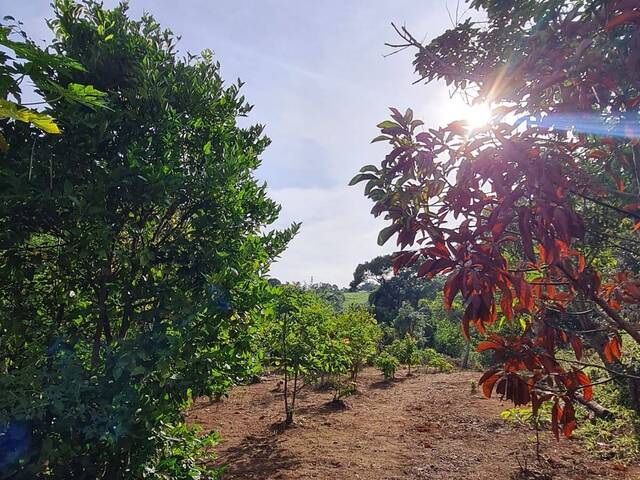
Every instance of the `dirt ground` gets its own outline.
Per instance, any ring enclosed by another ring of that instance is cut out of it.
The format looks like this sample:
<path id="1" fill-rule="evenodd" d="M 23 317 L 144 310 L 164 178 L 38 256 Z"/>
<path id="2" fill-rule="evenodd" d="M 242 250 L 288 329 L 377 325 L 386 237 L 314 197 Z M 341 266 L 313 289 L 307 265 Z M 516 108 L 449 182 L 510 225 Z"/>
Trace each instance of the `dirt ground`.
<path id="1" fill-rule="evenodd" d="M 492 479 L 640 479 L 640 469 L 594 459 L 588 455 L 578 441 L 562 439 L 558 443 L 551 435 L 542 435 L 543 465 L 535 461 L 533 433 L 525 427 L 507 425 L 498 414 L 510 406 L 495 399 L 486 399 L 479 393 L 471 394 L 470 381 L 477 381 L 479 374 L 475 372 L 461 372 L 450 374 L 419 373 L 407 378 L 402 371 L 394 382 L 382 382 L 380 373 L 369 368 L 361 374 L 357 393 L 345 400 L 346 408 L 336 408 L 329 402 L 332 393 L 306 388 L 301 392 L 294 426 L 278 434 L 273 427 L 283 418 L 283 399 L 275 377 L 258 384 L 234 389 L 229 398 L 217 403 L 202 399 L 196 402 L 190 414 L 190 420 L 200 424 L 207 430 L 215 429 L 221 432 L 224 441 L 218 448 L 218 462 L 227 465 L 224 480 L 255 479 Z"/>

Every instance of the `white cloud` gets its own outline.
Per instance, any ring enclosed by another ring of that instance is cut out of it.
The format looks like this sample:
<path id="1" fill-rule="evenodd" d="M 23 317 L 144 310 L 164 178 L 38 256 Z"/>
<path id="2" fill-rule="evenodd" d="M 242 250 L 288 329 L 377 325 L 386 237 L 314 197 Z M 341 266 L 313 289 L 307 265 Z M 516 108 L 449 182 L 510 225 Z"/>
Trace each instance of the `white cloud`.
<path id="1" fill-rule="evenodd" d="M 271 197 L 283 205 L 282 215 L 275 226 L 284 227 L 295 221 L 303 221 L 301 230 L 280 259 L 271 269 L 271 274 L 283 281 L 309 281 L 313 275 L 314 282 L 327 282 L 347 286 L 358 263 L 394 250 L 392 241 L 383 247 L 378 247 L 376 241 L 378 232 L 384 224 L 383 219 L 376 219 L 369 213 L 372 203 L 362 195 L 362 186 L 350 187 L 337 187 L 329 188 L 288 188 L 271 191 Z"/>

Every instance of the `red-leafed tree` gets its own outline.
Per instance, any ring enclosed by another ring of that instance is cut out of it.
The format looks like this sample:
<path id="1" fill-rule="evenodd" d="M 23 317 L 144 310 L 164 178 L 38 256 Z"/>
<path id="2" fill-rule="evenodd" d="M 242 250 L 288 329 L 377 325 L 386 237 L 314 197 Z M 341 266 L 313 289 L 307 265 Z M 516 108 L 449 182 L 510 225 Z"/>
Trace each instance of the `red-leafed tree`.
<path id="1" fill-rule="evenodd" d="M 494 391 L 518 405 L 531 403 L 535 414 L 544 401 L 552 402 L 552 429 L 570 435 L 575 426 L 575 402 L 590 403 L 593 388 L 581 362 L 583 346 L 598 351 L 614 375 L 626 374 L 618 367 L 623 335 L 640 344 L 637 316 L 640 291 L 638 272 L 640 215 L 640 115 L 640 3 L 636 0 L 599 1 L 527 0 L 473 0 L 468 6 L 486 11 L 487 22 L 463 21 L 426 45 L 421 43 L 404 28 L 396 29 L 403 42 L 391 47 L 415 49 L 414 67 L 421 81 L 443 80 L 475 103 L 484 103 L 493 109 L 490 123 L 474 130 L 460 120 L 439 128 L 428 128 L 408 110 L 404 114 L 392 107 L 391 119 L 378 124 L 382 134 L 373 140 L 388 142 L 392 149 L 379 166 L 365 165 L 351 183 L 366 182 L 365 194 L 375 202 L 372 214 L 383 215 L 392 223 L 379 234 L 383 242 L 395 235 L 401 250 L 395 258 L 395 269 L 419 262 L 419 276 L 448 275 L 444 289 L 445 307 L 459 295 L 464 305 L 463 332 L 468 338 L 470 325 L 482 333 L 501 316 L 511 321 L 516 315 L 524 326 L 522 335 L 505 338 L 491 334 L 478 350 L 493 350 L 498 364 L 479 379 L 486 396 Z M 576 361 L 560 360 L 556 355 L 557 348 L 572 346 Z"/>

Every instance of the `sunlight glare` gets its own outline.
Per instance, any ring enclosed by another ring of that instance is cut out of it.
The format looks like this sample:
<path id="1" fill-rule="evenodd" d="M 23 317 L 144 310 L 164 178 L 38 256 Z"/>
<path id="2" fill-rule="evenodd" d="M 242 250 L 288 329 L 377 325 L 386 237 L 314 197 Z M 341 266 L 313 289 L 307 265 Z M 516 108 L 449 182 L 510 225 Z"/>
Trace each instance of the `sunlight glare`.
<path id="1" fill-rule="evenodd" d="M 483 103 L 475 105 L 465 105 L 460 110 L 460 119 L 466 121 L 469 129 L 474 130 L 478 129 L 490 123 L 492 114 L 491 108 L 486 104 Z"/>

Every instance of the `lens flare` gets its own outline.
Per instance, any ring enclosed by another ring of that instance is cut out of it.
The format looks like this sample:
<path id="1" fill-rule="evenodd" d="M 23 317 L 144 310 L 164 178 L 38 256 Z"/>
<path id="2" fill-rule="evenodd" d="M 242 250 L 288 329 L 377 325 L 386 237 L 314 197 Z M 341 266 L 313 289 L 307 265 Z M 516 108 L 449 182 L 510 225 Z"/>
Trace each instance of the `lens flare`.
<path id="1" fill-rule="evenodd" d="M 630 138 L 635 139 L 640 138 L 640 122 L 637 113 L 618 115 L 615 117 L 605 117 L 596 113 L 592 114 L 578 113 L 551 113 L 541 118 L 529 117 L 522 119 L 532 126 L 563 131 L 599 136 Z"/>

